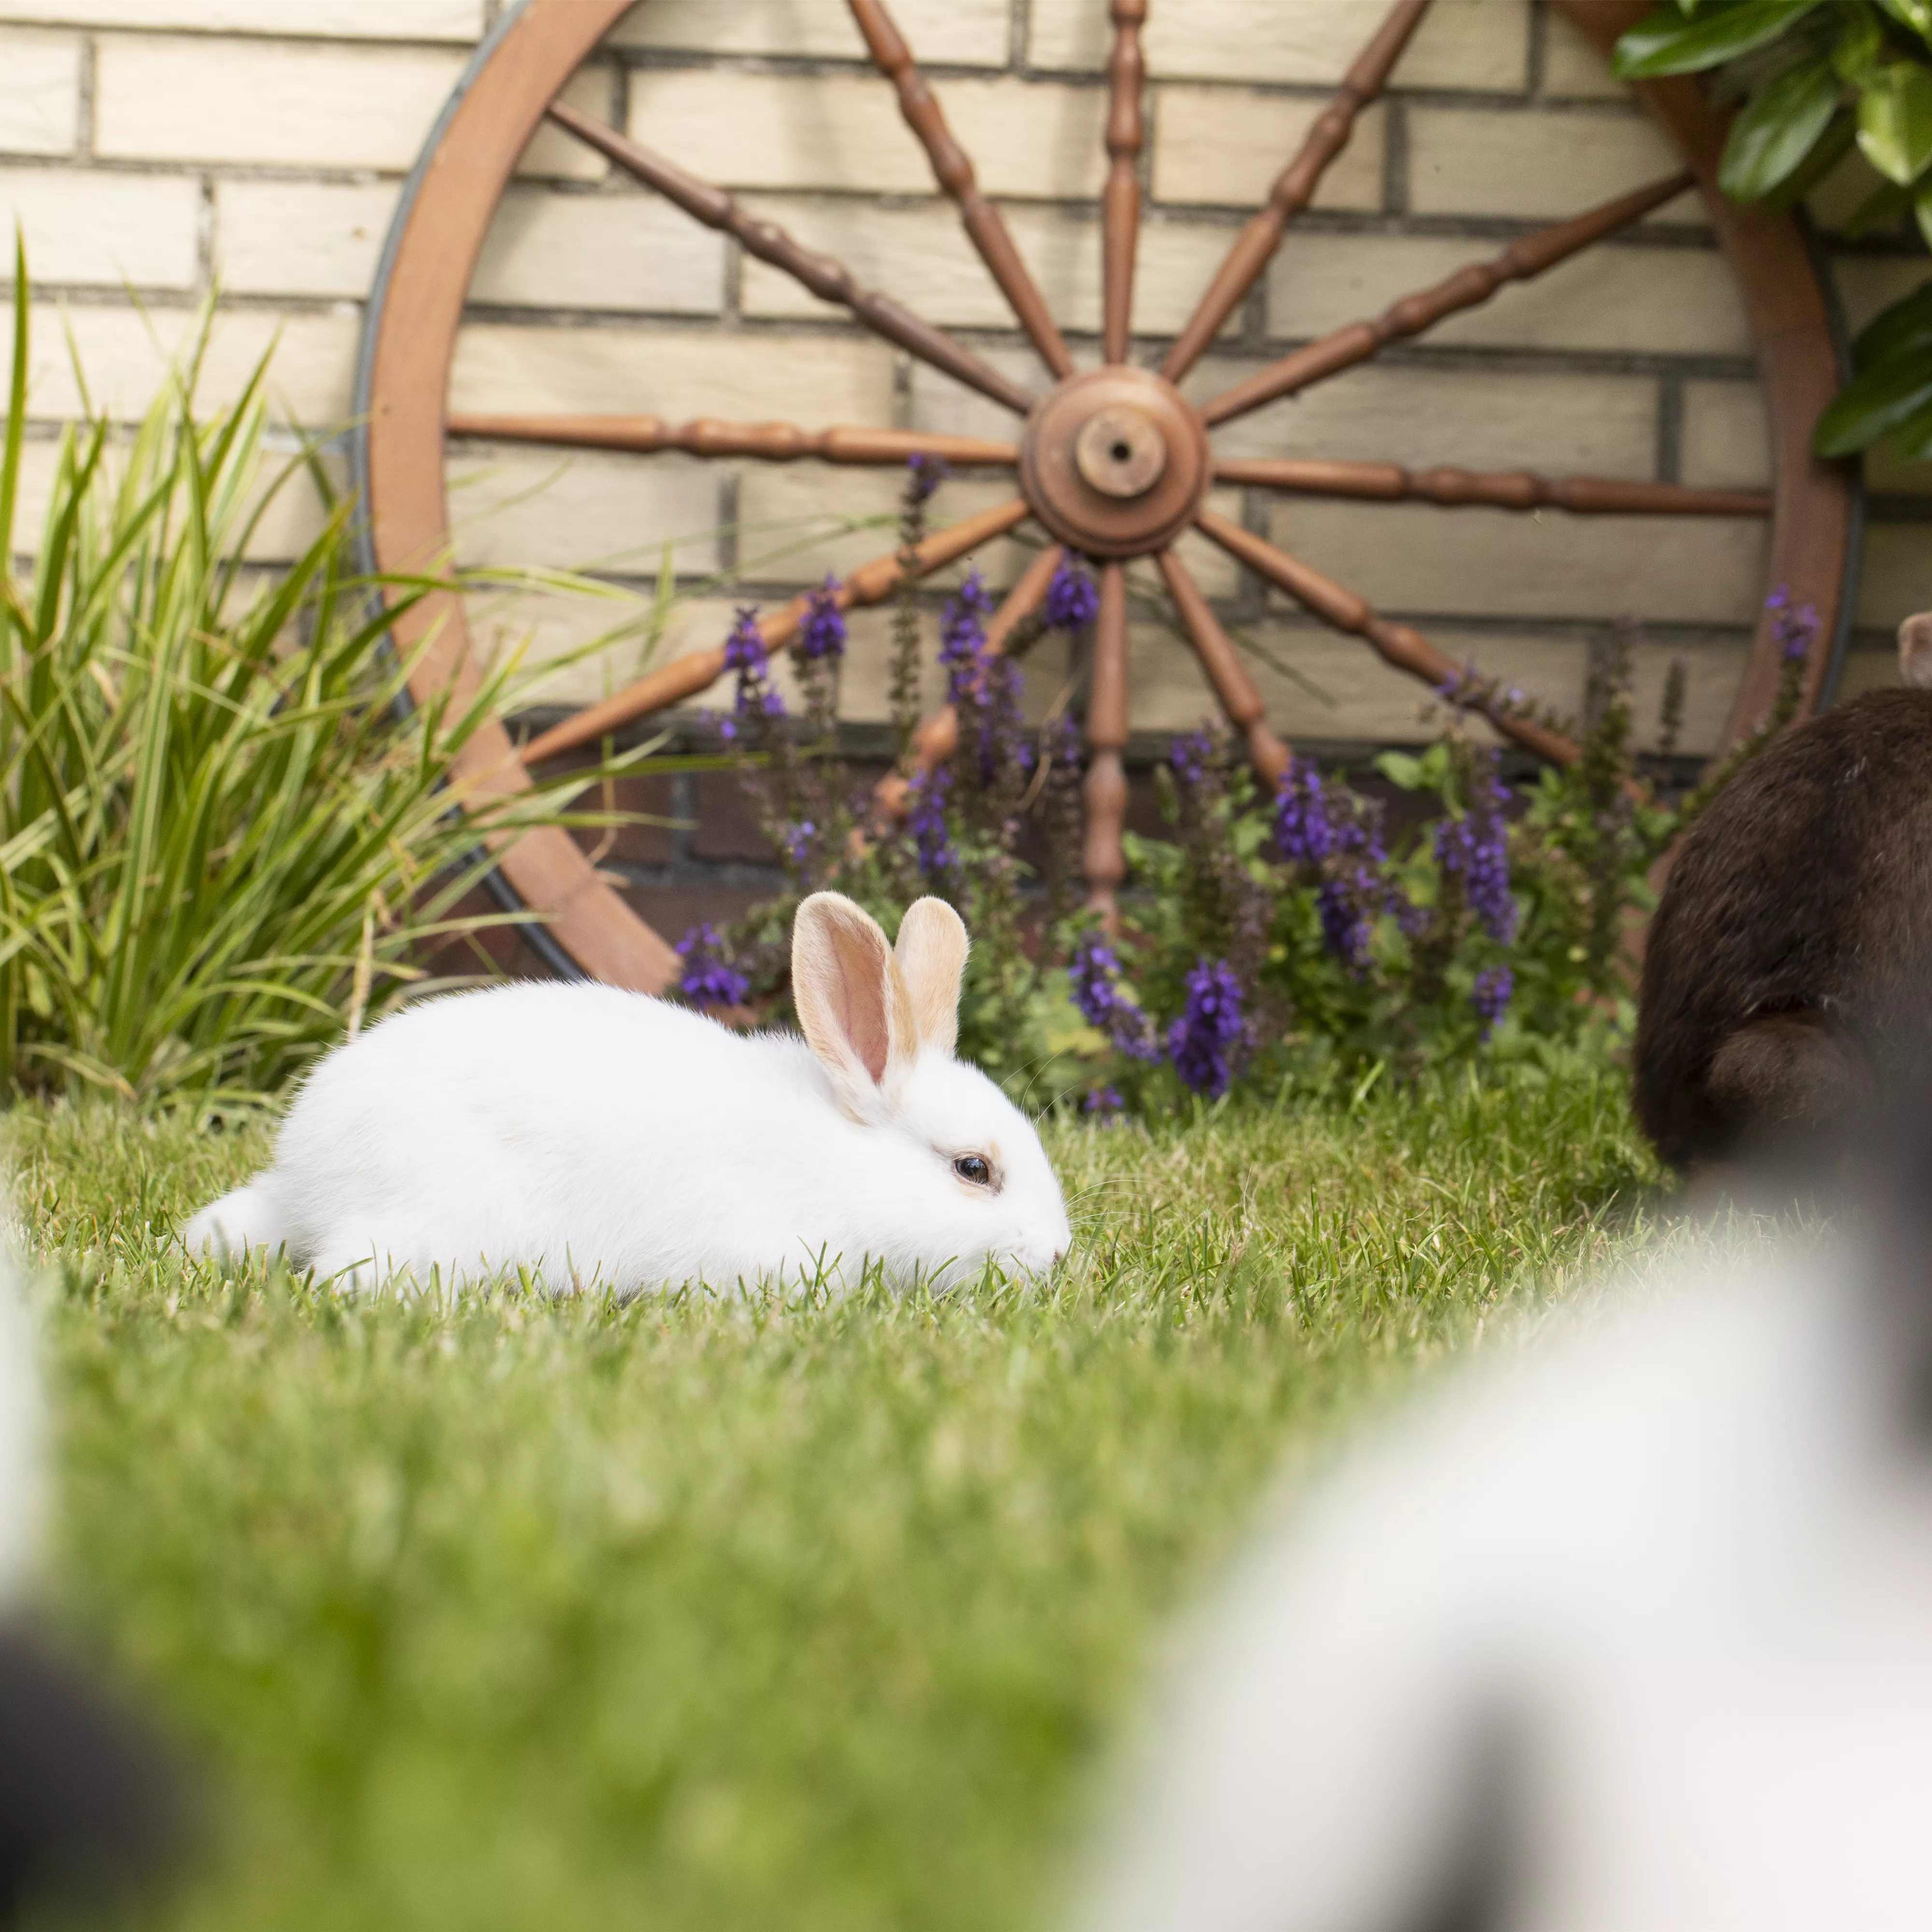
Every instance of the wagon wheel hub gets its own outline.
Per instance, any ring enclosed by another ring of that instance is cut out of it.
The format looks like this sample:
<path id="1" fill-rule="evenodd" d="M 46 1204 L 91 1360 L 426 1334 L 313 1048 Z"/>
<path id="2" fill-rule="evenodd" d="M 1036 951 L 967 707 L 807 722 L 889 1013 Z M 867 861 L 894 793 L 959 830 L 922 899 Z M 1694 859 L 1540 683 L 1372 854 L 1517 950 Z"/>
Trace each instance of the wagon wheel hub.
<path id="1" fill-rule="evenodd" d="M 1090 555 L 1111 559 L 1138 556 L 1159 550 L 1190 523 L 1198 510 L 1212 473 L 1206 427 L 1173 384 L 1150 370 L 1116 364 L 1064 379 L 1030 413 L 1019 450 L 1022 490 L 1035 515 L 1060 540 Z"/>

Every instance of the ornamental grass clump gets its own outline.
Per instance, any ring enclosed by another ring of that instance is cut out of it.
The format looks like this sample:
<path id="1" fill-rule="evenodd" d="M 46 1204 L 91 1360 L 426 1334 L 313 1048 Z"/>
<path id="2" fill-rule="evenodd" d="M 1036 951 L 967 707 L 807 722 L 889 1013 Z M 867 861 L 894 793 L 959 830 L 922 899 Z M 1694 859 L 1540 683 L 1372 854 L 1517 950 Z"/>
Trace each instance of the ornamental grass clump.
<path id="1" fill-rule="evenodd" d="M 275 1090 L 338 1038 L 422 988 L 430 948 L 499 919 L 458 917 L 455 908 L 487 868 L 479 843 L 538 824 L 604 822 L 566 813 L 567 793 L 552 785 L 452 809 L 456 762 L 481 727 L 516 702 L 514 666 L 490 670 L 462 693 L 410 709 L 406 672 L 384 642 L 392 617 L 449 581 L 392 581 L 386 613 L 350 566 L 350 504 L 331 504 L 321 532 L 284 572 L 250 574 L 241 560 L 279 489 L 313 464 L 298 453 L 266 489 L 265 365 L 256 368 L 232 405 L 202 419 L 194 397 L 208 320 L 131 436 L 96 419 L 70 423 L 59 439 L 47 512 L 38 536 L 14 530 L 24 454 L 30 295 L 24 261 L 16 262 L 10 388 L 0 469 L 0 1082 L 29 1088 L 98 1087 L 146 1102 L 187 1093 L 206 1104 L 234 1104 Z"/>

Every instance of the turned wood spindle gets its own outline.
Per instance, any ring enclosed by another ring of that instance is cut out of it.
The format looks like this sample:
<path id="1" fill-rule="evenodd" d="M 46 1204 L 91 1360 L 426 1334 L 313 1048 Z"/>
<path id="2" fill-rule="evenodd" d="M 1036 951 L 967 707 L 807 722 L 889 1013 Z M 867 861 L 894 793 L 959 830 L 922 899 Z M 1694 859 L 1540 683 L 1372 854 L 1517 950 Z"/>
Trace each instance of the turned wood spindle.
<path id="1" fill-rule="evenodd" d="M 1191 573 L 1171 548 L 1159 553 L 1159 567 L 1182 625 L 1226 718 L 1246 739 L 1250 762 L 1267 788 L 1272 792 L 1290 763 L 1290 751 L 1265 722 L 1265 705 L 1252 677 Z"/>
<path id="2" fill-rule="evenodd" d="M 1115 34 L 1108 65 L 1109 107 L 1104 140 L 1110 164 L 1102 196 L 1103 296 L 1103 341 L 1105 360 L 1111 364 L 1128 361 L 1140 206 L 1138 165 L 1143 137 L 1142 99 L 1145 73 L 1139 34 L 1146 16 L 1148 0 L 1112 0 L 1109 10 Z"/>

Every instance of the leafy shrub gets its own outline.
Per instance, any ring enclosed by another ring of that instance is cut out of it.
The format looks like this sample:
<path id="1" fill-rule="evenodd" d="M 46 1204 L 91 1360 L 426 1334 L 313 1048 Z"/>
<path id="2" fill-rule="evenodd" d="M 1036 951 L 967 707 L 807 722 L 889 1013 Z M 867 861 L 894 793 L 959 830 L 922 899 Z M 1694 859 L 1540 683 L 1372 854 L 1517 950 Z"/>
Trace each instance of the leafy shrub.
<path id="1" fill-rule="evenodd" d="M 34 560 L 16 574 L 11 541 L 23 459 L 29 296 L 24 260 L 16 260 L 11 385 L 0 470 L 0 1078 L 31 1085 L 80 1082 L 147 1100 L 186 1090 L 212 1102 L 272 1091 L 320 1049 L 421 982 L 424 945 L 492 922 L 452 912 L 485 868 L 477 840 L 540 824 L 571 823 L 565 792 L 552 786 L 456 813 L 445 784 L 454 761 L 482 723 L 513 701 L 514 664 L 491 670 L 464 700 L 408 706 L 406 670 L 384 644 L 391 614 L 449 582 L 391 583 L 391 613 L 380 613 L 348 564 L 349 503 L 333 503 L 322 532 L 286 572 L 255 587 L 240 561 L 256 524 L 308 458 L 297 454 L 264 490 L 264 368 L 257 368 L 234 406 L 197 422 L 193 392 L 207 325 L 129 440 L 99 420 L 70 424 L 59 441 L 50 500 Z"/>
<path id="2" fill-rule="evenodd" d="M 913 897 L 930 890 L 957 905 L 975 938 L 962 1009 L 961 1049 L 1019 1091 L 1039 1080 L 1096 1112 L 1162 1106 L 1190 1090 L 1213 1099 L 1237 1084 L 1362 1077 L 1377 1066 L 1411 1078 L 1430 1064 L 1480 1058 L 1545 1072 L 1615 1049 L 1634 1019 L 1624 941 L 1632 919 L 1652 908 L 1648 872 L 1735 771 L 1795 715 L 1818 620 L 1779 592 L 1771 602 L 1785 649 L 1778 698 L 1754 733 L 1683 800 L 1668 803 L 1639 774 L 1631 728 L 1628 637 L 1620 635 L 1589 685 L 1582 726 L 1577 762 L 1544 770 L 1520 799 L 1504 784 L 1498 757 L 1456 726 L 1422 754 L 1384 753 L 1376 768 L 1388 784 L 1426 802 L 1419 830 L 1392 844 L 1380 804 L 1298 758 L 1269 796 L 1226 735 L 1210 730 L 1178 740 L 1157 778 L 1171 838 L 1126 837 L 1130 891 L 1118 934 L 1078 909 L 1079 744 L 1065 717 L 1030 733 L 1021 719 L 1016 658 L 1049 625 L 1083 631 L 1096 605 L 1085 570 L 1063 565 L 1038 622 L 1016 632 L 1003 657 L 986 649 L 989 599 L 974 575 L 945 607 L 938 651 L 959 724 L 952 761 L 926 771 L 910 758 L 920 631 L 910 591 L 902 604 L 893 680 L 906 811 L 897 818 L 854 788 L 835 749 L 836 670 L 844 631 L 830 590 L 820 592 L 793 650 L 805 715 L 786 718 L 751 610 L 742 610 L 728 652 L 740 674 L 734 709 L 718 724 L 788 874 L 790 887 L 722 935 L 706 927 L 687 937 L 683 995 L 694 1004 L 784 1009 L 789 920 L 803 892 L 830 886 L 860 900 L 890 931 Z M 1470 671 L 1443 688 L 1454 717 L 1522 704 Z M 1031 924 L 1018 837 L 1028 813 L 1043 819 L 1048 862 Z M 916 472 L 906 491 L 905 542 L 918 540 L 931 478 Z M 1672 740 L 1684 690 L 1681 667 L 1666 684 L 1662 736 Z"/>
<path id="3" fill-rule="evenodd" d="M 1748 98 L 1732 122 L 1720 165 L 1720 184 L 1732 198 L 1789 208 L 1818 183 L 1855 144 L 1883 179 L 1849 224 L 1855 236 L 1912 215 L 1932 246 L 1932 0 L 1670 0 L 1623 35 L 1616 52 L 1617 71 L 1636 79 L 1724 68 L 1723 86 Z M 1932 283 L 1882 310 L 1862 332 L 1854 347 L 1854 376 L 1816 424 L 1814 447 L 1824 457 L 1846 456 L 1884 437 L 1901 460 L 1932 460 Z"/>

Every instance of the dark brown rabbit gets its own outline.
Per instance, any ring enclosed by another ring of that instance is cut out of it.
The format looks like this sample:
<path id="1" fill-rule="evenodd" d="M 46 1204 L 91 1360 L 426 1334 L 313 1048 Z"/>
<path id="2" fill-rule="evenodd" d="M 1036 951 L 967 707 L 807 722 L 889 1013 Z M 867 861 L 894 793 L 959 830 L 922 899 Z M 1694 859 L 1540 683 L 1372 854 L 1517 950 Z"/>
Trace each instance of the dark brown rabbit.
<path id="1" fill-rule="evenodd" d="M 1899 1069 L 1932 1064 L 1932 613 L 1909 619 L 1899 634 L 1906 688 L 1870 692 L 1792 730 L 1744 767 L 1686 836 L 1673 863 L 1646 949 L 1634 1059 L 1634 1100 L 1639 1120 L 1666 1160 L 1679 1167 L 1730 1156 L 1754 1137 L 1832 1126 Z"/>

